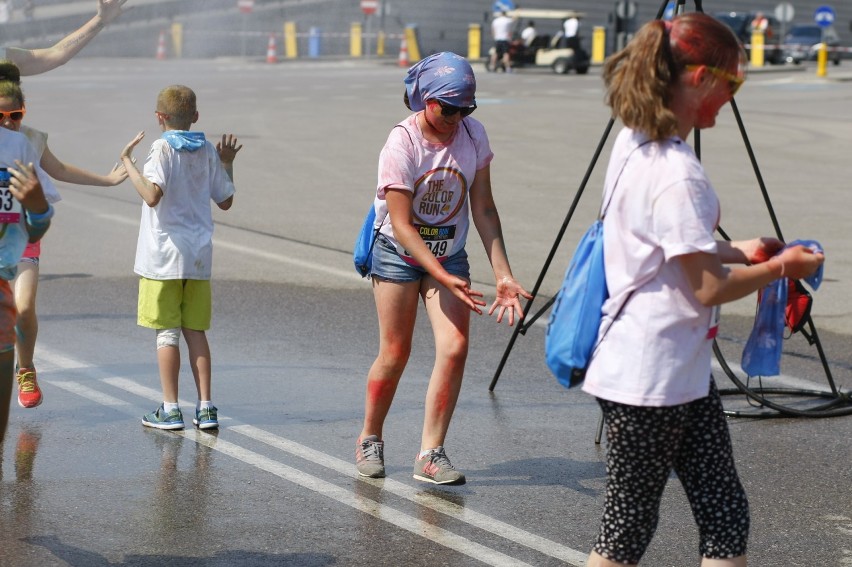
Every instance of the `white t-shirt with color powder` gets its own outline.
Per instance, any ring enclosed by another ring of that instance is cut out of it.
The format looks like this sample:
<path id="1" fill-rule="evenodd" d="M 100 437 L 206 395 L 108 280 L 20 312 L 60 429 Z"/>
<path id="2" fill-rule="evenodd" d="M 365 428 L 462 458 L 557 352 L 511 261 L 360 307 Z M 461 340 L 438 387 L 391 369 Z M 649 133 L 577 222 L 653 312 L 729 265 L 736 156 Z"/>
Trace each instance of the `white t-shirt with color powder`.
<path id="1" fill-rule="evenodd" d="M 0 188 L 0 224 L 2 235 L 0 239 L 0 278 L 10 280 L 15 277 L 17 270 L 17 264 L 21 257 L 29 239 L 29 235 L 26 228 L 25 212 L 20 203 L 9 193 L 7 188 Z M 39 164 L 39 157 L 30 143 L 23 134 L 0 127 L 0 167 L 4 168 L 15 167 L 15 160 L 19 160 L 23 163 L 33 163 L 39 180 L 46 195 L 52 192 L 58 195 L 49 176 L 42 170 Z"/>
<path id="2" fill-rule="evenodd" d="M 134 270 L 138 275 L 155 280 L 190 279 L 210 280 L 212 268 L 212 244 L 213 226 L 211 202 L 222 203 L 235 193 L 235 188 L 223 167 L 215 147 L 208 141 L 196 151 L 176 151 L 163 138 L 153 142 L 143 170 L 144 177 L 162 189 L 164 195 L 154 208 L 143 203 Z"/>
<path id="3" fill-rule="evenodd" d="M 712 340 L 718 323 L 718 309 L 700 305 L 676 257 L 697 252 L 714 254 L 718 251 L 714 233 L 720 218 L 720 202 L 691 147 L 677 137 L 641 145 L 648 138 L 625 127 L 615 142 L 606 176 L 604 196 L 613 195 L 604 219 L 604 246 L 606 277 L 611 298 L 605 303 L 601 330 L 608 326 L 622 304 L 621 313 L 603 337 L 588 368 L 583 390 L 596 397 L 632 406 L 668 406 L 682 404 L 707 396 L 709 388 Z M 613 186 L 623 165 L 623 171 L 613 194 Z"/>
<path id="4" fill-rule="evenodd" d="M 386 190 L 391 188 L 413 192 L 413 223 L 418 227 L 421 237 L 440 262 L 464 248 L 469 228 L 469 190 L 477 171 L 489 165 L 493 156 L 483 124 L 470 117 L 463 118 L 451 139 L 444 143 L 433 143 L 423 138 L 415 113 L 393 128 L 379 157 L 377 197 L 375 203 L 377 223 L 384 221 L 380 232 L 394 245 L 402 258 L 411 265 L 419 265 L 394 237 L 393 228 L 387 217 Z"/>

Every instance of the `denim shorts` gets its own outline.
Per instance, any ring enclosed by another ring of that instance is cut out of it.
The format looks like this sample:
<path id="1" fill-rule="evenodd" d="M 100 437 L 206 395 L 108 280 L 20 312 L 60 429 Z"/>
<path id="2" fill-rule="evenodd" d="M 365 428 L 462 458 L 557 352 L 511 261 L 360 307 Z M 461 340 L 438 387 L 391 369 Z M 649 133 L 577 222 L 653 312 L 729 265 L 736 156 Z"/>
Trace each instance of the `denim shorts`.
<path id="1" fill-rule="evenodd" d="M 373 249 L 371 276 L 378 277 L 386 281 L 399 283 L 419 281 L 428 273 L 423 267 L 410 265 L 400 257 L 395 248 L 385 236 L 379 234 Z M 469 281 L 470 275 L 468 257 L 466 250 L 462 249 L 447 258 L 442 264 L 443 268 L 449 273 Z"/>

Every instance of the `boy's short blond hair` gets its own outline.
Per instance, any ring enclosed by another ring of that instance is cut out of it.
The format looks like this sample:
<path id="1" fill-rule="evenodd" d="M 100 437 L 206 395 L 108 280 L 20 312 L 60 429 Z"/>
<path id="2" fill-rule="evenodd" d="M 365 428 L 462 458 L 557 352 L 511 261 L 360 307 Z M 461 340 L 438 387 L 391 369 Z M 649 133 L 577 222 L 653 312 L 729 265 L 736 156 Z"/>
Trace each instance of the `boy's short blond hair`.
<path id="1" fill-rule="evenodd" d="M 157 99 L 157 111 L 167 116 L 165 120 L 170 126 L 175 127 L 179 126 L 185 128 L 194 122 L 197 110 L 196 103 L 196 96 L 193 90 L 188 87 L 181 85 L 170 85 L 159 92 Z"/>

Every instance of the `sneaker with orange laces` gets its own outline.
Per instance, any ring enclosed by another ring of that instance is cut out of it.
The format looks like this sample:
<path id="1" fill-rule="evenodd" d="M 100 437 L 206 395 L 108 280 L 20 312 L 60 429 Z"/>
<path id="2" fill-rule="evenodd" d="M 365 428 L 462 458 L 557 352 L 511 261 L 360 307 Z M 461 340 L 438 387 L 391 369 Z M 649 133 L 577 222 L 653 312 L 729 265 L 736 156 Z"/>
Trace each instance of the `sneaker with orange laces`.
<path id="1" fill-rule="evenodd" d="M 17 372 L 16 376 L 18 384 L 18 402 L 21 407 L 26 408 L 33 408 L 38 406 L 42 403 L 43 399 L 42 393 L 38 385 L 35 368 L 20 368 Z"/>

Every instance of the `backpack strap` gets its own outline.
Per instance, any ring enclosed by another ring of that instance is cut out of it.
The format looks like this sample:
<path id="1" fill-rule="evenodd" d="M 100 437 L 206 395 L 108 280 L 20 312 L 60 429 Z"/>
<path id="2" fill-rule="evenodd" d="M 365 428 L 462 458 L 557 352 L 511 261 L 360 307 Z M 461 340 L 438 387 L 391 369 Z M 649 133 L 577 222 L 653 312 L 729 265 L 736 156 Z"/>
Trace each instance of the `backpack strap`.
<path id="1" fill-rule="evenodd" d="M 634 148 L 630 152 L 624 161 L 612 189 L 607 197 L 606 201 L 602 203 L 599 219 L 602 222 L 606 212 L 614 194 L 621 177 L 626 167 L 627 163 L 634 152 L 643 146 L 651 142 L 653 140 L 646 140 Z M 630 291 L 613 316 L 604 330 L 599 336 L 591 355 L 593 357 L 599 346 L 614 323 L 618 318 L 626 305 L 636 290 L 636 287 Z"/>
<path id="2" fill-rule="evenodd" d="M 381 229 L 384 225 L 389 215 L 388 211 L 385 216 L 382 220 L 380 224 L 375 229 L 373 240 L 370 247 L 370 253 L 371 253 L 379 234 Z M 414 147 L 414 143 L 413 138 L 409 130 L 402 124 L 398 124 L 393 127 L 396 128 L 400 128 L 405 131 Z"/>
<path id="3" fill-rule="evenodd" d="M 622 167 L 613 185 L 613 187 L 605 201 L 602 201 L 601 209 L 599 215 L 599 220 L 603 220 L 605 214 L 614 195 L 617 186 L 629 160 L 633 153 L 643 146 L 653 141 L 649 139 L 641 143 L 631 150 L 623 162 Z"/>

